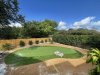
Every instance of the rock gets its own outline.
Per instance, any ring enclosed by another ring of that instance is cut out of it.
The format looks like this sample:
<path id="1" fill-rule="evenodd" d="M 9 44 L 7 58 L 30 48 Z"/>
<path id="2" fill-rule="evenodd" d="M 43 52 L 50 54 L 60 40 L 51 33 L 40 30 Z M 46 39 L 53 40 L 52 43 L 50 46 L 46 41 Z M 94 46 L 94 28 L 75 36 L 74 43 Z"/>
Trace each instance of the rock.
<path id="1" fill-rule="evenodd" d="M 6 71 L 6 64 L 2 63 L 1 65 L 0 63 L 0 75 L 5 75 Z"/>

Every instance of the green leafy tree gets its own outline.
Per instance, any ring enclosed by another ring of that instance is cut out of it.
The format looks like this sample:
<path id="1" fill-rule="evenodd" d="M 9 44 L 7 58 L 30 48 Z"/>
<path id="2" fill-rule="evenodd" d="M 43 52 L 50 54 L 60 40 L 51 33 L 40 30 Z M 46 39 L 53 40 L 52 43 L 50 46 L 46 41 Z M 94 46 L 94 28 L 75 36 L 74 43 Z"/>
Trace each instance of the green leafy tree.
<path id="1" fill-rule="evenodd" d="M 42 31 L 43 32 L 44 32 L 46 36 L 51 35 L 57 30 L 55 28 L 57 27 L 57 23 L 55 21 L 49 20 L 45 19 L 47 20 L 42 21 L 40 26 Z"/>
<path id="2" fill-rule="evenodd" d="M 12 31 L 12 28 L 10 27 L 3 27 L 5 28 L 0 28 L 0 39 L 11 39 L 9 38 L 13 35 L 11 35 Z"/>
<path id="3" fill-rule="evenodd" d="M 11 23 L 14 22 L 12 23 L 19 22 L 21 23 L 24 22 L 24 17 L 22 15 L 18 14 L 19 9 L 18 5 L 18 1 L 16 0 L 0 0 L 0 28 L 7 26 Z"/>
<path id="4" fill-rule="evenodd" d="M 31 37 L 29 38 L 37 37 L 41 37 L 42 32 L 41 31 L 40 27 L 39 26 L 39 22 L 35 21 L 31 21 L 33 22 L 27 22 L 23 24 L 22 31 L 22 35 L 25 37 Z"/>
<path id="5" fill-rule="evenodd" d="M 0 37 L 0 39 L 7 39 L 14 38 L 18 35 L 16 33 L 12 32 L 14 28 L 10 27 L 9 25 L 12 23 L 17 23 L 17 22 L 22 24 L 24 21 L 24 17 L 21 15 L 17 13 L 19 12 L 18 1 L 16 0 L 0 0 L 0 35 L 3 35 L 1 36 Z M 13 36 L 14 35 L 16 36 Z"/>
<path id="6" fill-rule="evenodd" d="M 8 27 L 0 28 L 0 35 L 3 35 L 1 36 L 0 37 L 0 39 L 16 39 L 21 36 L 21 34 L 20 36 L 21 30 L 23 28 L 19 27 L 14 27 L 16 26 L 12 27 Z"/>
<path id="7" fill-rule="evenodd" d="M 87 63 L 93 63 L 91 64 L 96 65 L 96 70 L 99 75 L 100 75 L 100 50 L 96 48 L 97 49 L 94 49 L 90 51 L 89 50 L 88 56 Z"/>
<path id="8" fill-rule="evenodd" d="M 24 37 L 28 37 L 33 38 L 33 37 L 37 38 L 44 37 L 48 37 L 48 36 L 53 34 L 54 33 L 56 29 L 55 29 L 57 25 L 58 24 L 54 21 L 49 20 L 45 20 L 41 22 L 36 21 L 28 22 L 27 22 L 22 25 L 23 26 L 22 29 L 22 35 L 23 33 Z"/>

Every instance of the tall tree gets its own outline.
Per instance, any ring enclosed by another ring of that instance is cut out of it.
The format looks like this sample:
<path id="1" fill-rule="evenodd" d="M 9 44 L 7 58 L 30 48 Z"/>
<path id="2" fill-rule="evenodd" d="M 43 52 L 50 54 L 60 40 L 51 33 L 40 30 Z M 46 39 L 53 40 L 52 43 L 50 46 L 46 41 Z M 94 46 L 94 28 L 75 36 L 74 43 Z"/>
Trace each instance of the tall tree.
<path id="1" fill-rule="evenodd" d="M 27 22 L 22 25 L 23 26 L 22 30 L 23 28 L 22 33 L 24 36 L 25 37 L 32 37 L 30 38 L 34 37 L 36 38 L 39 37 L 37 38 L 42 37 L 48 37 L 48 36 L 53 34 L 54 33 L 56 29 L 55 29 L 57 25 L 58 24 L 54 21 L 49 20 L 45 20 L 41 22 L 36 21 L 28 22 Z"/>
<path id="2" fill-rule="evenodd" d="M 42 31 L 48 36 L 48 35 L 52 35 L 55 31 L 58 24 L 56 23 L 58 22 L 54 22 L 56 21 L 45 19 L 47 20 L 42 21 L 40 26 L 41 26 Z"/>
<path id="3" fill-rule="evenodd" d="M 0 28 L 0 39 L 16 39 L 20 37 L 21 37 L 21 31 L 22 27 L 18 27 L 12 26 L 14 27 L 8 27 Z"/>
<path id="4" fill-rule="evenodd" d="M 35 21 L 31 21 L 33 22 L 26 22 L 21 26 L 23 26 L 22 29 L 22 35 L 25 37 L 32 37 L 30 38 L 35 37 L 40 37 L 41 32 L 42 33 L 39 28 L 39 22 Z"/>
<path id="5" fill-rule="evenodd" d="M 0 28 L 8 26 L 9 24 L 13 22 L 13 23 L 17 22 L 21 22 L 20 23 L 24 22 L 24 17 L 22 15 L 18 14 L 19 9 L 18 5 L 18 1 L 16 0 L 0 0 Z"/>

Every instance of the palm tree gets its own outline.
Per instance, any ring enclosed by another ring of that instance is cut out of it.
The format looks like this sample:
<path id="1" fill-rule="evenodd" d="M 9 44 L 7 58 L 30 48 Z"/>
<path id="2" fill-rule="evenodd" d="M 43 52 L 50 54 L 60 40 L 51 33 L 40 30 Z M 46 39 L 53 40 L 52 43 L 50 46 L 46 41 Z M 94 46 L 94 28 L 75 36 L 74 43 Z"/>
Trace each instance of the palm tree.
<path id="1" fill-rule="evenodd" d="M 89 52 L 87 56 L 88 56 L 87 63 L 93 63 L 91 64 L 96 65 L 96 70 L 98 74 L 99 75 L 100 75 L 100 50 L 96 48 L 97 49 L 93 49 L 90 51 Z"/>

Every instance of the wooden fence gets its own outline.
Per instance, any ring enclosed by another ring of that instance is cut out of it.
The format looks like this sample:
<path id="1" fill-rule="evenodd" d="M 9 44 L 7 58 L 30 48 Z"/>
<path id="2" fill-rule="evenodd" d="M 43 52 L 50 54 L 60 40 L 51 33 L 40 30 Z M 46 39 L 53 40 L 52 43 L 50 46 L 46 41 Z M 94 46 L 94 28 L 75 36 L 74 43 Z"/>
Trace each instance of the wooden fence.
<path id="1" fill-rule="evenodd" d="M 48 42 L 53 39 L 49 38 L 31 38 L 29 39 L 17 39 L 5 40 L 0 40 L 0 46 L 2 46 L 4 44 L 9 43 L 16 47 L 19 46 L 19 42 L 22 41 L 24 41 L 25 45 L 28 45 L 29 41 L 32 41 L 34 45 L 35 43 L 36 45 L 36 41 L 38 41 L 40 44 L 41 41 L 45 43 L 46 42 Z"/>

